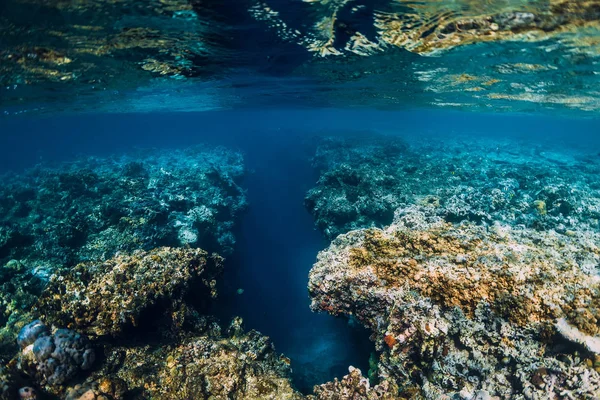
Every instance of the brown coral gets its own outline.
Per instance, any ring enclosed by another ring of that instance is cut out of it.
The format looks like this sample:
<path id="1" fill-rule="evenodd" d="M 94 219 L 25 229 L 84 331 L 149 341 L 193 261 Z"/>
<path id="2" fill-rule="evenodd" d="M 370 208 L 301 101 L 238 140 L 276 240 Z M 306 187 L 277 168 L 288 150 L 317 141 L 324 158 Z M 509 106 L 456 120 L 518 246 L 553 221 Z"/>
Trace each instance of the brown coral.
<path id="1" fill-rule="evenodd" d="M 550 398 L 575 394 L 596 397 L 600 395 L 600 375 L 584 363 L 578 353 L 557 355 L 557 351 L 564 352 L 568 342 L 580 344 L 590 354 L 599 351 L 600 277 L 588 265 L 599 265 L 600 255 L 595 234 L 583 231 L 572 237 L 501 226 L 483 227 L 467 223 L 452 225 L 431 214 L 431 210 L 414 206 L 397 212 L 396 222 L 385 230 L 363 229 L 339 236 L 319 257 L 310 274 L 309 289 L 313 310 L 325 310 L 336 315 L 351 315 L 371 329 L 382 355 L 379 376 L 395 378 L 402 396 L 412 397 L 411 391 L 419 386 L 419 396 L 434 399 L 457 395 L 513 397 L 518 396 Z M 542 367 L 550 372 L 542 378 L 535 372 Z"/>
<path id="2" fill-rule="evenodd" d="M 153 399 L 198 399 L 202 398 L 252 400 L 299 400 L 304 397 L 293 389 L 289 381 L 290 367 L 284 358 L 275 353 L 274 349 L 268 338 L 255 331 L 244 333 L 239 326 L 241 322 L 238 318 L 229 330 L 231 336 L 223 336 L 217 326 L 213 324 L 205 334 L 158 346 L 116 347 L 108 350 L 107 355 L 108 362 L 104 369 L 97 372 L 103 379 L 92 377 L 91 379 L 124 381 L 129 389 L 143 393 L 144 398 Z"/>
<path id="3" fill-rule="evenodd" d="M 80 264 L 64 274 L 55 275 L 42 295 L 37 307 L 39 312 L 45 315 L 46 319 L 60 326 L 66 326 L 91 336 L 119 335 L 126 327 L 139 324 L 141 312 L 158 303 L 168 303 L 173 310 L 182 302 L 183 297 L 194 282 L 198 282 L 198 288 L 215 297 L 216 276 L 222 272 L 222 258 L 215 254 L 211 255 L 200 249 L 180 249 L 163 247 L 149 251 L 137 251 L 130 255 L 119 255 L 101 264 Z"/>

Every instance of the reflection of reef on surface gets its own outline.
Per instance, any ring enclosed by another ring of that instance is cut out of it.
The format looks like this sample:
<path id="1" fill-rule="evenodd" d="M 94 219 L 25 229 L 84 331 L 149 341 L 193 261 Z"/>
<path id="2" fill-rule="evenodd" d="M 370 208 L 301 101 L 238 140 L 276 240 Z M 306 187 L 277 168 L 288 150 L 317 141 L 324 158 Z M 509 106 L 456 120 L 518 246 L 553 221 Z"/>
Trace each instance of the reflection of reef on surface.
<path id="1" fill-rule="evenodd" d="M 258 2 L 249 10 L 258 20 L 265 21 L 285 40 L 295 41 L 321 56 L 341 55 L 345 52 L 365 56 L 386 50 L 387 46 L 400 47 L 419 54 L 431 54 L 459 46 L 483 42 L 508 40 L 527 41 L 538 41 L 558 37 L 576 41 L 584 48 L 598 50 L 597 42 L 587 39 L 597 36 L 600 3 L 596 0 L 579 1 L 569 0 L 553 0 L 549 2 L 538 2 L 522 1 L 493 4 L 465 0 L 450 2 L 424 1 L 419 3 L 404 1 L 379 2 L 374 10 L 371 4 L 341 0 L 304 0 L 310 10 L 307 14 L 316 21 L 306 33 L 287 25 L 278 11 L 271 8 L 268 3 Z M 575 38 L 568 35 L 579 31 L 581 38 Z M 371 20 L 374 26 L 368 26 Z"/>
<path id="2" fill-rule="evenodd" d="M 468 398 L 553 398 L 559 396 L 574 398 L 593 398 L 600 395 L 600 322 L 599 238 L 597 233 L 581 231 L 571 236 L 512 227 L 498 223 L 485 228 L 468 222 L 453 225 L 436 216 L 432 207 L 413 207 L 397 210 L 394 223 L 383 230 L 371 229 L 352 231 L 335 239 L 329 248 L 321 253 L 310 275 L 309 288 L 313 310 L 354 317 L 369 328 L 380 352 L 379 376 L 397 383 L 402 396 L 436 399 L 459 395 Z"/>
<path id="3" fill-rule="evenodd" d="M 599 0 L 576 0 L 485 2 L 465 0 L 445 2 L 315 0 L 303 1 L 244 1 L 229 5 L 216 1 L 76 1 L 9 0 L 0 5 L 0 93 L 5 113 L 106 110 L 110 111 L 201 110 L 232 107 L 233 103 L 251 106 L 289 104 L 396 108 L 411 106 L 435 106 L 454 109 L 507 111 L 556 110 L 600 111 L 597 65 L 600 54 Z M 177 93 L 167 105 L 158 96 Z M 299 93 L 295 99 L 288 97 L 290 88 Z M 252 79 L 237 74 L 244 69 Z"/>
<path id="4" fill-rule="evenodd" d="M 131 2 L 86 0 L 77 2 L 22 0 L 10 0 L 3 5 L 0 33 L 2 67 L 0 71 L 0 81 L 2 85 L 21 85 L 50 82 L 76 82 L 100 88 L 115 88 L 120 90 L 129 87 L 128 79 L 138 83 L 149 81 L 153 74 L 174 77 L 196 76 L 208 72 L 211 67 L 207 61 L 209 57 L 225 57 L 224 48 L 219 47 L 225 39 L 211 6 L 183 0 Z"/>
<path id="5" fill-rule="evenodd" d="M 556 108 L 595 111 L 600 110 L 600 100 L 596 89 L 599 79 L 595 71 L 600 54 L 598 1 L 559 0 L 547 2 L 524 2 L 481 3 L 466 0 L 449 2 L 427 1 L 418 3 L 401 1 L 365 2 L 341 1 L 306 1 L 301 24 L 280 9 L 273 9 L 268 2 L 257 2 L 249 9 L 254 18 L 266 24 L 284 41 L 294 43 L 314 54 L 314 58 L 299 69 L 297 73 L 320 77 L 326 83 L 338 82 L 330 101 L 334 103 L 358 105 L 364 101 L 355 92 L 370 93 L 368 103 L 375 107 L 400 107 L 408 101 L 413 105 L 424 104 L 460 109 L 529 110 L 533 108 Z M 436 55 L 440 58 L 423 57 L 420 61 L 397 49 L 407 50 L 417 55 Z M 514 65 L 518 75 L 507 76 L 505 65 Z M 413 78 L 426 83 L 421 91 Z M 529 69 L 518 67 L 526 64 L 541 67 Z M 351 82 L 348 88 L 339 85 L 341 77 L 343 82 Z M 467 75 L 470 80 L 456 79 Z M 360 58 L 370 58 L 367 63 Z"/>

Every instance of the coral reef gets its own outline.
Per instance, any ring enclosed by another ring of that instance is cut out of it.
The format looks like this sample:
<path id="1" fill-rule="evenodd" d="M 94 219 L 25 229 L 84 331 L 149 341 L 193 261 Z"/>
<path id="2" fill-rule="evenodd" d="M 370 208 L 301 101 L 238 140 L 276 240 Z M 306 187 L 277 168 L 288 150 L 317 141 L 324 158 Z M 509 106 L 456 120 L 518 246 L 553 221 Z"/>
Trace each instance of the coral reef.
<path id="1" fill-rule="evenodd" d="M 224 149 L 198 146 L 182 150 L 150 151 L 109 158 L 83 158 L 75 162 L 54 167 L 37 167 L 23 173 L 3 176 L 0 192 L 0 261 L 18 259 L 30 268 L 39 267 L 51 268 L 92 260 L 101 260 L 111 257 L 118 251 L 148 250 L 160 246 L 174 246 L 187 245 L 204 248 L 225 255 L 230 253 L 235 242 L 233 231 L 237 216 L 246 206 L 245 194 L 238 184 L 245 173 L 241 154 Z"/>
<path id="2" fill-rule="evenodd" d="M 323 138 L 318 144 L 312 163 L 321 174 L 316 186 L 307 193 L 305 204 L 315 218 L 317 225 L 329 239 L 353 229 L 369 227 L 382 227 L 391 223 L 395 209 L 406 204 L 425 204 L 450 223 L 468 220 L 483 224 L 499 221 L 512 225 L 520 224 L 539 230 L 553 229 L 562 234 L 577 230 L 600 230 L 600 189 L 595 180 L 600 171 L 600 160 L 585 153 L 558 153 L 555 146 L 541 144 L 534 147 L 511 140 L 444 138 L 431 137 L 404 144 L 394 137 L 373 136 Z"/>
<path id="3" fill-rule="evenodd" d="M 82 370 L 89 370 L 95 360 L 95 354 L 87 338 L 74 331 L 67 329 L 58 329 L 51 333 L 49 328 L 37 319 L 23 328 L 19 334 L 18 339 L 21 350 L 18 360 L 18 369 L 26 373 L 39 385 L 52 387 L 62 385 Z M 25 395 L 29 395 L 32 391 L 23 391 Z"/>
<path id="4" fill-rule="evenodd" d="M 80 394 L 90 390 L 96 393 L 102 390 L 102 381 L 121 382 L 131 391 L 140 391 L 143 397 L 148 399 L 187 398 L 242 399 L 302 399 L 303 397 L 292 388 L 289 379 L 290 368 L 288 359 L 275 353 L 272 345 L 267 338 L 254 331 L 244 333 L 241 328 L 241 319 L 234 319 L 226 334 L 222 334 L 218 324 L 209 321 L 205 324 L 202 334 L 159 345 L 117 346 L 106 349 L 106 363 L 102 369 L 96 372 L 88 379 L 93 384 L 85 384 L 70 392 Z M 82 399 L 73 394 L 69 394 L 68 399 Z"/>
<path id="5" fill-rule="evenodd" d="M 140 398 L 155 399 L 175 398 L 256 399 L 303 399 L 290 383 L 290 360 L 276 353 L 268 338 L 254 331 L 243 332 L 241 318 L 235 318 L 224 334 L 213 317 L 199 314 L 204 310 L 195 308 L 197 298 L 216 296 L 215 279 L 222 269 L 222 259 L 214 253 L 211 257 L 201 249 L 158 248 L 147 252 L 139 250 L 129 255 L 119 254 L 103 263 L 82 263 L 73 268 L 54 274 L 33 311 L 57 326 L 67 326 L 95 338 L 95 353 L 86 337 L 70 329 L 51 329 L 38 319 L 24 326 L 16 337 L 22 352 L 0 372 L 0 381 L 8 399 L 16 399 L 18 388 L 42 389 L 40 395 L 50 395 L 70 400 L 114 400 L 128 398 L 134 393 Z M 95 354 L 99 354 L 99 365 L 90 373 Z M 28 377 L 23 381 L 10 380 L 17 374 Z M 148 330 L 155 325 L 158 333 Z"/>
<path id="6" fill-rule="evenodd" d="M 59 326 L 66 326 L 91 336 L 119 335 L 128 327 L 138 325 L 142 313 L 157 304 L 166 307 L 171 318 L 184 318 L 184 297 L 193 286 L 195 293 L 205 293 L 209 296 L 216 297 L 216 278 L 222 271 L 222 259 L 216 254 L 209 256 L 204 250 L 196 249 L 159 248 L 148 252 L 137 251 L 130 255 L 119 255 L 102 263 L 80 264 L 64 274 L 55 275 L 42 295 L 37 305 L 37 311 L 49 321 Z M 182 321 L 173 321 L 175 325 Z"/>
<path id="7" fill-rule="evenodd" d="M 16 260 L 11 260 L 0 268 L 0 358 L 10 358 L 16 353 L 18 349 L 14 339 L 22 327 L 32 319 L 30 312 L 31 307 L 35 304 L 46 282 L 37 273 L 26 268 L 24 264 Z"/>
<path id="8" fill-rule="evenodd" d="M 18 388 L 16 386 L 15 377 L 13 371 L 4 365 L 0 365 L 0 399 L 4 400 L 8 400 L 15 399 L 17 395 Z"/>
<path id="9" fill-rule="evenodd" d="M 67 389 L 64 400 L 114 400 L 121 399 L 128 389 L 125 382 L 117 379 L 113 380 L 107 379 L 100 379 L 96 381 L 88 382 L 82 384 L 78 384 L 71 388 Z"/>
<path id="10" fill-rule="evenodd" d="M 311 309 L 355 318 L 369 328 L 380 352 L 379 377 L 396 381 L 401 397 L 420 396 L 433 399 L 460 397 L 467 398 L 594 398 L 600 396 L 600 373 L 593 368 L 598 357 L 600 330 L 600 270 L 600 234 L 581 230 L 568 236 L 551 231 L 539 231 L 497 223 L 490 226 L 479 226 L 467 221 L 457 224 L 448 223 L 428 206 L 411 206 L 398 209 L 393 224 L 383 230 L 374 228 L 353 231 L 339 236 L 319 257 L 310 274 L 309 291 L 312 298 Z"/>
<path id="11" fill-rule="evenodd" d="M 349 367 L 349 374 L 345 376 L 339 381 L 337 380 L 314 387 L 314 395 L 309 395 L 306 399 L 313 400 L 333 400 L 342 399 L 365 400 L 392 400 L 398 398 L 394 395 L 398 390 L 393 381 L 389 380 L 372 387 L 371 386 L 368 379 L 364 378 L 360 370 L 353 367 Z"/>
<path id="12" fill-rule="evenodd" d="M 320 177 L 315 188 L 309 191 L 305 199 L 305 205 L 314 216 L 317 225 L 328 238 L 334 238 L 339 234 L 354 229 L 371 226 L 382 226 L 391 222 L 394 210 L 401 205 L 406 187 L 400 187 L 405 180 L 404 176 L 415 172 L 407 160 L 408 154 L 406 143 L 400 139 L 366 134 L 348 138 L 324 138 L 318 143 L 312 165 L 320 172 Z"/>
<path id="13" fill-rule="evenodd" d="M 229 254 L 235 243 L 233 231 L 240 212 L 246 207 L 245 193 L 237 184 L 245 172 L 241 155 L 225 149 L 199 146 L 183 150 L 161 151 L 141 151 L 137 154 L 100 158 L 90 157 L 52 167 L 38 166 L 23 173 L 6 175 L 1 178 L 0 205 L 0 358 L 10 360 L 19 351 L 15 338 L 24 325 L 39 317 L 59 327 L 68 327 L 91 336 L 116 335 L 139 321 L 140 314 L 154 307 L 166 309 L 174 332 L 187 322 L 192 324 L 196 312 L 181 300 L 191 285 L 199 284 L 209 294 L 214 295 L 215 278 L 222 270 L 222 259 L 201 250 L 156 248 L 165 245 L 195 248 L 201 246 Z M 200 289 L 197 298 L 206 294 Z M 88 302 L 81 300 L 84 293 Z M 28 340 L 20 337 L 19 342 Z"/>

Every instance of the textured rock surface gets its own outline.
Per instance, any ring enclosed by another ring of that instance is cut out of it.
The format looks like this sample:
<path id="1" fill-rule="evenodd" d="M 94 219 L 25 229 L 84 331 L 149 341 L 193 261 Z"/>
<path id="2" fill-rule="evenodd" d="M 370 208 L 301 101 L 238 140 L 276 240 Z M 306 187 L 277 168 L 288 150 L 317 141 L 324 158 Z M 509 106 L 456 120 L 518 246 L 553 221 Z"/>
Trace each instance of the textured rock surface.
<path id="1" fill-rule="evenodd" d="M 122 399 L 127 390 L 125 382 L 117 379 L 98 379 L 98 380 L 87 382 L 83 384 L 78 384 L 71 388 L 67 389 L 64 400 L 115 400 Z"/>
<path id="2" fill-rule="evenodd" d="M 600 187 L 596 181 L 600 171 L 600 158 L 585 152 L 559 152 L 555 143 L 545 143 L 533 146 L 513 140 L 467 139 L 442 137 L 420 138 L 418 142 L 404 143 L 395 137 L 372 136 L 324 138 L 318 145 L 312 162 L 321 175 L 316 186 L 307 193 L 305 204 L 314 217 L 318 227 L 331 239 L 350 230 L 368 227 L 382 227 L 391 223 L 395 209 L 406 204 L 428 205 L 447 221 L 456 223 L 466 220 L 484 224 L 500 221 L 512 225 L 521 224 L 539 230 L 553 229 L 562 234 L 581 229 L 600 230 Z"/>
<path id="3" fill-rule="evenodd" d="M 232 251 L 235 240 L 232 231 L 238 215 L 246 206 L 245 194 L 238 184 L 245 172 L 242 155 L 225 149 L 199 146 L 183 150 L 149 151 L 110 158 L 83 158 L 75 162 L 54 167 L 37 167 L 21 174 L 2 177 L 0 188 L 0 261 L 6 262 L 12 258 L 18 259 L 30 269 L 45 267 L 50 269 L 85 261 L 110 259 L 117 251 L 149 250 L 156 247 L 188 245 L 226 254 Z"/>
<path id="4" fill-rule="evenodd" d="M 379 376 L 396 380 L 402 395 L 409 397 L 416 393 L 427 398 L 436 399 L 460 395 L 465 398 L 485 398 L 492 395 L 501 398 L 592 398 L 600 396 L 600 374 L 592 368 L 599 359 L 594 344 L 600 336 L 600 237 L 592 232 L 578 232 L 572 236 L 540 232 L 498 224 L 488 227 L 465 223 L 454 225 L 446 222 L 430 208 L 410 208 L 397 210 L 395 223 L 385 229 L 363 229 L 339 236 L 320 256 L 310 274 L 309 288 L 313 310 L 353 316 L 369 328 L 380 352 Z"/>
<path id="5" fill-rule="evenodd" d="M 9 368 L 3 365 L 0 365 L 0 399 L 5 400 L 10 400 L 16 398 L 18 389 L 14 374 Z"/>
<path id="6" fill-rule="evenodd" d="M 32 271 L 28 270 L 23 264 L 16 260 L 12 260 L 0 267 L 0 327 L 0 358 L 10 359 L 19 350 L 15 338 L 23 326 L 31 321 L 32 317 L 29 311 L 36 302 L 45 284 L 44 278 L 42 279 Z"/>
<path id="7" fill-rule="evenodd" d="M 95 353 L 86 337 L 69 329 L 57 329 L 53 333 L 39 321 L 34 321 L 33 323 L 25 326 L 21 332 L 20 338 L 26 337 L 31 340 L 20 341 L 22 350 L 18 360 L 18 366 L 19 370 L 29 375 L 34 382 L 43 386 L 55 387 L 63 384 L 75 376 L 81 371 L 90 369 L 95 360 Z"/>
<path id="8" fill-rule="evenodd" d="M 130 391 L 138 392 L 146 399 L 255 399 L 292 400 L 304 397 L 292 389 L 289 378 L 290 371 L 289 360 L 275 353 L 274 349 L 268 338 L 254 331 L 244 333 L 241 328 L 241 320 L 236 318 L 225 335 L 221 334 L 220 329 L 216 323 L 207 323 L 206 330 L 202 335 L 185 338 L 179 341 L 158 345 L 147 345 L 109 348 L 106 352 L 106 363 L 103 369 L 95 373 L 91 380 L 104 379 L 118 380 L 124 382 Z"/>
<path id="9" fill-rule="evenodd" d="M 137 251 L 130 255 L 118 255 L 103 263 L 81 264 L 63 274 L 55 275 L 42 295 L 37 306 L 37 311 L 55 324 L 75 329 L 91 336 L 118 335 L 125 329 L 138 324 L 142 312 L 159 303 L 166 309 L 175 324 L 179 313 L 184 309 L 183 298 L 193 285 L 196 293 L 204 292 L 208 296 L 216 296 L 216 278 L 222 271 L 222 259 L 216 255 L 209 256 L 204 250 L 195 249 L 157 248 L 151 251 Z"/>
<path id="10" fill-rule="evenodd" d="M 390 379 L 372 387 L 367 378 L 363 377 L 360 370 L 352 367 L 349 367 L 349 374 L 345 376 L 340 380 L 335 379 L 333 382 L 330 382 L 320 385 L 314 387 L 314 395 L 308 395 L 308 400 L 340 400 L 344 399 L 353 400 L 392 400 L 398 398 L 395 394 L 398 389 Z"/>

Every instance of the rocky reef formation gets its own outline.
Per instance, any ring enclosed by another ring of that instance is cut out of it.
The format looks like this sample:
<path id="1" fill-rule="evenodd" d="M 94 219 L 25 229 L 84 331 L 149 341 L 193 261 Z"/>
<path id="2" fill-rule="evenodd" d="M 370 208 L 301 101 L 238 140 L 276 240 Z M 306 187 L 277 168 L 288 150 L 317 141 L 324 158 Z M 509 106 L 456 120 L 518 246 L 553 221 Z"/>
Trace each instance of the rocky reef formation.
<path id="1" fill-rule="evenodd" d="M 98 345 L 102 350 L 102 365 L 86 375 L 76 373 L 88 369 L 94 359 L 89 357 L 91 350 L 83 336 L 67 329 L 58 329 L 51 335 L 48 328 L 37 320 L 23 330 L 30 332 L 37 327 L 43 327 L 30 337 L 38 336 L 34 343 L 25 347 L 16 364 L 0 370 L 0 399 L 12 400 L 51 395 L 66 400 L 94 400 L 190 398 L 299 400 L 305 398 L 290 385 L 290 360 L 276 353 L 268 338 L 255 331 L 243 332 L 241 319 L 235 318 L 225 333 L 211 317 L 201 317 L 195 331 L 167 341 L 156 342 L 140 340 Z"/>
<path id="2" fill-rule="evenodd" d="M 93 337 L 110 335 L 117 336 L 130 327 L 139 325 L 141 314 L 159 303 L 169 316 L 178 317 L 171 324 L 179 325 L 184 323 L 186 310 L 184 299 L 192 287 L 197 297 L 203 292 L 209 297 L 216 297 L 216 278 L 222 273 L 222 260 L 217 254 L 210 256 L 201 249 L 158 248 L 148 252 L 138 251 L 130 255 L 118 255 L 104 263 L 94 264 L 80 264 L 63 274 L 56 275 L 52 278 L 36 306 L 36 311 L 57 326 L 65 326 Z"/>
<path id="3" fill-rule="evenodd" d="M 349 367 L 349 374 L 345 376 L 340 380 L 336 379 L 332 382 L 328 382 L 324 384 L 315 386 L 314 390 L 314 394 L 307 397 L 308 400 L 336 400 L 340 399 L 373 400 L 390 400 L 397 399 L 396 393 L 398 389 L 392 380 L 386 380 L 375 386 L 371 386 L 369 379 L 363 377 L 360 370 L 353 367 Z"/>
<path id="4" fill-rule="evenodd" d="M 216 297 L 215 280 L 222 271 L 222 258 L 199 249 L 158 248 L 147 252 L 139 250 L 130 254 L 119 254 L 103 263 L 82 263 L 71 269 L 55 273 L 31 313 L 43 316 L 44 322 L 36 320 L 24 326 L 16 339 L 22 351 L 0 371 L 0 388 L 3 392 L 2 399 L 13 400 L 35 392 L 19 393 L 26 388 L 36 392 L 41 396 L 50 395 L 65 399 L 163 399 L 167 398 L 300 399 L 304 397 L 293 388 L 290 379 L 290 360 L 276 353 L 268 338 L 254 331 L 244 332 L 241 319 L 236 317 L 224 333 L 214 318 L 206 314 L 202 304 Z M 95 368 L 89 371 L 95 360 Z M 84 334 L 89 334 L 91 343 Z"/>
<path id="5" fill-rule="evenodd" d="M 499 221 L 512 225 L 521 224 L 537 230 L 553 229 L 562 234 L 569 235 L 579 229 L 600 230 L 600 189 L 595 178 L 600 172 L 600 160 L 590 154 L 557 152 L 555 146 L 543 145 L 533 146 L 510 140 L 443 138 L 423 138 L 417 143 L 405 143 L 394 137 L 373 135 L 325 138 L 317 144 L 313 164 L 321 175 L 315 187 L 308 192 L 304 203 L 314 216 L 317 225 L 329 239 L 353 229 L 369 227 L 382 227 L 392 222 L 394 211 L 400 206 L 413 204 L 430 206 L 435 214 L 455 223 L 467 220 L 483 224 Z"/>
<path id="6" fill-rule="evenodd" d="M 103 260 L 111 257 L 118 251 L 129 252 L 138 249 L 148 250 L 160 246 L 187 246 L 200 247 L 226 255 L 230 253 L 235 242 L 233 231 L 237 216 L 246 206 L 245 194 L 238 185 L 245 172 L 242 155 L 225 149 L 199 146 L 182 150 L 150 151 L 109 158 L 85 157 L 75 162 L 51 167 L 40 166 L 22 173 L 3 177 L 0 192 L 0 263 L 16 258 L 30 267 L 51 268 L 93 260 Z"/>
<path id="7" fill-rule="evenodd" d="M 32 319 L 30 309 L 34 306 L 46 283 L 44 279 L 37 274 L 35 270 L 30 270 L 22 263 L 16 260 L 11 260 L 0 268 L 0 358 L 11 358 L 18 350 L 18 346 L 14 339 L 22 327 Z"/>
<path id="8" fill-rule="evenodd" d="M 341 235 L 319 257 L 310 274 L 309 290 L 312 298 L 312 309 L 356 318 L 373 332 L 372 338 L 380 351 L 379 374 L 381 378 L 395 380 L 401 397 L 450 398 L 594 398 L 600 396 L 600 375 L 597 367 L 600 360 L 600 258 L 600 235 L 588 231 L 566 236 L 553 231 L 541 232 L 498 223 L 482 227 L 466 221 L 459 224 L 448 223 L 436 215 L 435 208 L 413 206 L 398 210 L 393 224 L 384 229 L 361 229 Z"/>
<path id="9" fill-rule="evenodd" d="M 403 201 L 407 193 L 411 193 L 416 189 L 406 187 L 404 182 L 411 182 L 403 177 L 416 173 L 415 163 L 406 159 L 415 156 L 408 152 L 408 145 L 400 139 L 389 138 L 365 134 L 350 138 L 324 138 L 318 143 L 312 162 L 315 169 L 321 174 L 317 183 L 306 195 L 305 204 L 314 217 L 318 227 L 331 239 L 342 233 L 359 228 L 371 226 L 382 226 L 391 222 L 394 211 Z"/>
<path id="10" fill-rule="evenodd" d="M 241 328 L 241 320 L 236 318 L 224 335 L 216 323 L 208 321 L 204 333 L 166 344 L 129 347 L 114 347 L 106 349 L 107 364 L 90 378 L 90 383 L 106 380 L 113 382 L 123 382 L 130 390 L 135 389 L 139 391 L 142 398 L 153 399 L 183 398 L 248 399 L 303 399 L 301 395 L 292 388 L 289 378 L 290 370 L 290 360 L 275 353 L 273 346 L 267 338 L 254 331 L 244 333 Z M 77 388 L 79 394 L 82 388 Z M 67 398 L 82 398 L 72 396 Z"/>
<path id="11" fill-rule="evenodd" d="M 28 374 L 37 384 L 54 386 L 63 384 L 72 378 L 81 370 L 90 370 L 95 359 L 95 354 L 87 338 L 74 331 L 67 329 L 58 329 L 54 332 L 40 321 L 36 320 L 22 328 L 17 340 L 21 348 L 18 369 Z"/>
<path id="12" fill-rule="evenodd" d="M 179 307 L 177 316 L 182 324 L 188 311 L 180 300 L 190 283 L 213 285 L 214 279 L 221 269 L 220 258 L 198 250 L 157 249 L 161 246 L 203 248 L 226 255 L 230 254 L 235 243 L 235 224 L 246 205 L 245 193 L 238 185 L 245 173 L 242 155 L 223 148 L 198 146 L 182 150 L 158 151 L 142 151 L 132 154 L 102 158 L 90 157 L 54 166 L 39 166 L 18 174 L 1 176 L 0 204 L 0 357 L 9 360 L 19 351 L 14 339 L 23 326 L 40 316 L 39 306 L 47 313 L 47 321 L 61 328 L 68 326 L 91 336 L 117 334 L 129 324 L 137 322 L 140 313 L 152 305 L 162 302 L 170 303 L 173 312 Z M 96 308 L 81 308 L 77 296 L 84 292 Z M 37 301 L 53 275 L 53 279 L 41 302 Z M 36 304 L 39 311 L 31 311 Z"/>

